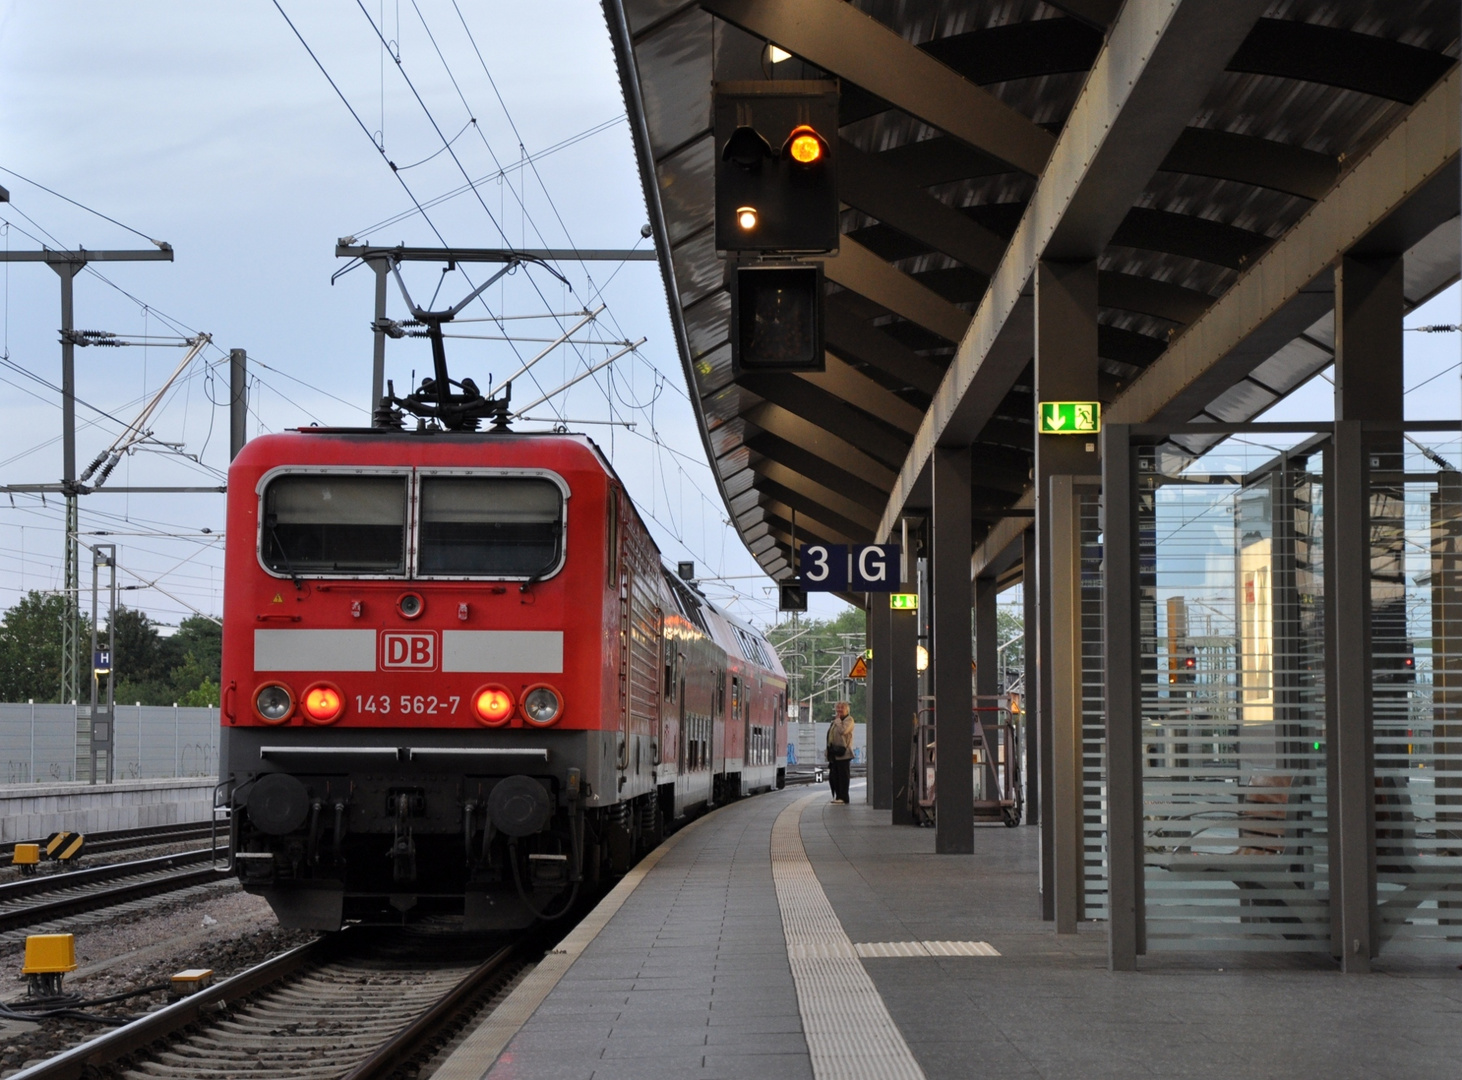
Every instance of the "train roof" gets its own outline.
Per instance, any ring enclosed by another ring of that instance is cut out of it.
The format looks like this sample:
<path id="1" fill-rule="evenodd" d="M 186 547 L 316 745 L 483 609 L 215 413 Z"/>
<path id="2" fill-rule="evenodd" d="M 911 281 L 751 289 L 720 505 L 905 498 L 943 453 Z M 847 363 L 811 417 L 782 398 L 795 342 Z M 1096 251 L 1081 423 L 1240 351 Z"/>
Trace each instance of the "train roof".
<path id="1" fill-rule="evenodd" d="M 785 672 L 775 649 L 761 632 L 712 602 L 693 586 L 682 579 L 669 567 L 662 564 L 663 574 L 684 616 L 698 626 L 728 652 L 744 660 L 784 676 Z"/>

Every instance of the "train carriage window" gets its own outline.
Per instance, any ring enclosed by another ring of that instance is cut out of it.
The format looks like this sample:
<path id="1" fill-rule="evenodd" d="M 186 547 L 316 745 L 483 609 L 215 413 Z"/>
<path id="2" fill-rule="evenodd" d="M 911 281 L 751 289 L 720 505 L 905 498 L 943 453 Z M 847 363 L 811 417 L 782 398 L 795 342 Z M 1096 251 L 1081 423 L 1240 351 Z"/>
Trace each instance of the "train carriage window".
<path id="1" fill-rule="evenodd" d="M 403 572 L 407 510 L 407 476 L 368 476 L 316 474 L 280 476 L 269 483 L 264 493 L 260 552 L 264 567 L 279 574 L 294 575 L 302 573 L 398 574 Z"/>
<path id="2" fill-rule="evenodd" d="M 537 578 L 556 569 L 562 554 L 564 498 L 559 487 L 549 480 L 520 477 L 425 477 L 421 479 L 418 566 L 421 574 Z"/>

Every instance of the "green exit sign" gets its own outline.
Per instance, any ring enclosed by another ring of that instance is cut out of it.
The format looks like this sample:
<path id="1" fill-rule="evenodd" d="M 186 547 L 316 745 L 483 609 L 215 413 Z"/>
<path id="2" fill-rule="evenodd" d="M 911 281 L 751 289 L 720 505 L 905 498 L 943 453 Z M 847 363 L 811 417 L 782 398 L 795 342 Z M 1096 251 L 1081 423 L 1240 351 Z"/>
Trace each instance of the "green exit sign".
<path id="1" fill-rule="evenodd" d="M 1045 435 L 1090 435 L 1100 432 L 1100 402 L 1040 402 L 1039 407 L 1039 433 Z"/>
<path id="2" fill-rule="evenodd" d="M 918 608 L 918 594 L 893 593 L 890 596 L 890 607 L 895 610 L 914 610 Z"/>

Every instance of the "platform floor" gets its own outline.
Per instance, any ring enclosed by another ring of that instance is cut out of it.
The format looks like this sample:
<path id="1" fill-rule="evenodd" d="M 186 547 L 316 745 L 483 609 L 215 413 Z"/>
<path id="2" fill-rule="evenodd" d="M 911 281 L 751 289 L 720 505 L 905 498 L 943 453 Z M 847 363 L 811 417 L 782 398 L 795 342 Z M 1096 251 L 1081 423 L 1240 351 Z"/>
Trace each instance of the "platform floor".
<path id="1" fill-rule="evenodd" d="M 934 856 L 932 831 L 887 826 L 887 814 L 862 805 L 859 784 L 851 806 L 830 805 L 826 791 L 789 790 L 733 804 L 695 824 L 617 897 L 540 968 L 540 988 L 518 1004 L 525 1021 L 495 1039 L 474 1033 L 436 1075 L 441 1080 L 611 1080 L 895 1077 L 1095 1080 L 1132 1077 L 1453 1079 L 1462 1074 L 1462 975 L 1454 961 L 1384 962 L 1378 975 L 1342 977 L 1325 959 L 1201 954 L 1145 959 L 1138 973 L 1109 973 L 1101 925 L 1061 938 L 1037 918 L 1034 828 L 979 828 L 973 856 Z M 860 943 L 985 942 L 999 955 L 873 957 Z"/>

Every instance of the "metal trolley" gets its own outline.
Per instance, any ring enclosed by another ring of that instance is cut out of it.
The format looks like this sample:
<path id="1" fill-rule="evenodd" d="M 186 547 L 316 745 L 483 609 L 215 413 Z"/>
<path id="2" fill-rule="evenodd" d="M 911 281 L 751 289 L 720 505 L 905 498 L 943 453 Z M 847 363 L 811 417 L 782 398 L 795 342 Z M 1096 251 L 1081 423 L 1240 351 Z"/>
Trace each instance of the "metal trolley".
<path id="1" fill-rule="evenodd" d="M 972 752 L 974 800 L 974 820 L 978 823 L 1001 823 L 1012 828 L 1021 822 L 1023 807 L 1023 791 L 1020 763 L 1022 759 L 1020 726 L 1016 721 L 1010 695 L 977 697 L 974 712 L 974 734 Z M 927 826 L 934 825 L 937 813 L 935 725 L 933 705 L 920 708 L 912 733 L 910 791 L 910 809 L 917 824 Z"/>

